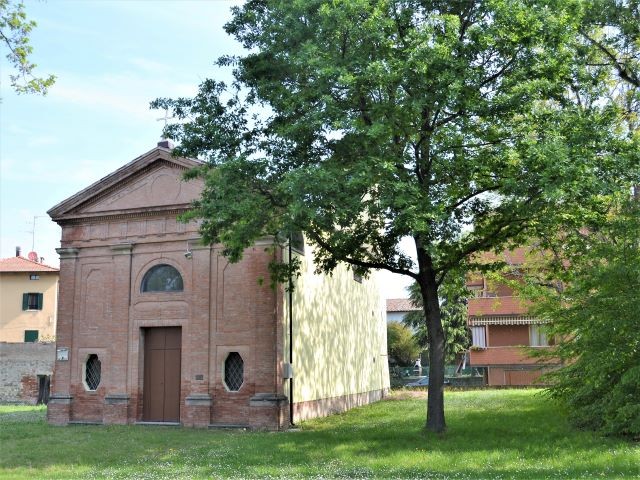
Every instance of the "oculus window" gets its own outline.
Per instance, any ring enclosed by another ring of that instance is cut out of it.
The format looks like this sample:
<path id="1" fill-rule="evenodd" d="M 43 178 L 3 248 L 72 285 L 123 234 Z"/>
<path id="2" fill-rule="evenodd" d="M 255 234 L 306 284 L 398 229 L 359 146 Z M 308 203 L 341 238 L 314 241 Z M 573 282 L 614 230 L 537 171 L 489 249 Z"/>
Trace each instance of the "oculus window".
<path id="1" fill-rule="evenodd" d="M 143 279 L 141 287 L 141 292 L 183 292 L 183 280 L 179 272 L 174 267 L 164 264 L 153 266 L 146 274 Z"/>

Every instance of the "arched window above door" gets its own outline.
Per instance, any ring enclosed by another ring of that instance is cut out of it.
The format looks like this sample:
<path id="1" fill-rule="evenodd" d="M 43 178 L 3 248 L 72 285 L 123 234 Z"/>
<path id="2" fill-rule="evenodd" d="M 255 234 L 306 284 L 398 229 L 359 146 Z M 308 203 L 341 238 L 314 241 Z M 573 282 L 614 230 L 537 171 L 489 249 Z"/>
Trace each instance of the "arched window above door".
<path id="1" fill-rule="evenodd" d="M 156 265 L 147 271 L 142 281 L 141 288 L 141 292 L 183 292 L 183 280 L 177 269 L 170 265 L 164 264 Z"/>

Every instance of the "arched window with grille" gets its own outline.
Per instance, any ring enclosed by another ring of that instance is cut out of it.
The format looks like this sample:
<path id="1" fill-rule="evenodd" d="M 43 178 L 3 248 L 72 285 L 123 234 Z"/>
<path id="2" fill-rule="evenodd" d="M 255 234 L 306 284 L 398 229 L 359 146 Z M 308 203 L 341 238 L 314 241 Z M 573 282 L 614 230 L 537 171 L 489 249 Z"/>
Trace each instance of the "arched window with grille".
<path id="1" fill-rule="evenodd" d="M 228 390 L 233 391 L 238 391 L 242 385 L 244 380 L 244 361 L 238 352 L 230 352 L 226 358 L 224 365 L 224 382 Z"/>
<path id="2" fill-rule="evenodd" d="M 84 373 L 83 377 L 85 388 L 90 391 L 96 391 L 101 381 L 101 362 L 99 359 L 97 354 L 90 354 L 87 358 L 84 367 Z"/>
<path id="3" fill-rule="evenodd" d="M 141 286 L 141 290 L 143 293 L 150 292 L 183 292 L 183 279 L 177 269 L 170 265 L 164 264 L 156 265 L 147 271 L 143 278 Z"/>

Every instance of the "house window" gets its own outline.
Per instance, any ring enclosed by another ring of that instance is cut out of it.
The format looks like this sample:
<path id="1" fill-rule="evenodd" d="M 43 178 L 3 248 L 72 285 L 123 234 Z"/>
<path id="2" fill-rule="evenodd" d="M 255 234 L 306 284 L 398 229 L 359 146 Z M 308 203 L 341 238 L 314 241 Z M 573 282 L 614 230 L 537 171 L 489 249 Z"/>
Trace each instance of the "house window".
<path id="1" fill-rule="evenodd" d="M 141 292 L 183 292 L 183 280 L 179 272 L 174 267 L 164 264 L 153 266 L 146 274 L 143 279 L 141 287 Z"/>
<path id="2" fill-rule="evenodd" d="M 548 346 L 549 344 L 547 337 L 546 331 L 543 325 L 536 324 L 532 324 L 529 328 L 530 338 L 530 346 L 539 347 Z"/>
<path id="3" fill-rule="evenodd" d="M 243 375 L 243 365 L 244 363 L 242 358 L 238 352 L 230 352 L 224 363 L 224 381 L 227 388 L 231 391 L 238 391 L 243 383 L 244 380 Z"/>
<path id="4" fill-rule="evenodd" d="M 39 331 L 37 330 L 25 330 L 24 333 L 24 342 L 26 342 L 33 343 L 38 341 L 39 335 Z"/>
<path id="5" fill-rule="evenodd" d="M 472 346 L 483 348 L 486 348 L 487 345 L 486 340 L 486 330 L 485 326 L 471 326 L 472 340 Z"/>
<path id="6" fill-rule="evenodd" d="M 101 379 L 101 362 L 96 354 L 90 354 L 87 359 L 84 366 L 84 384 L 86 389 L 91 391 L 95 391 L 98 387 L 100 383 Z"/>
<path id="7" fill-rule="evenodd" d="M 22 301 L 22 310 L 42 310 L 43 306 L 43 293 L 24 293 Z"/>
<path id="8" fill-rule="evenodd" d="M 480 286 L 470 286 L 466 288 L 471 292 L 471 296 L 477 298 L 482 296 L 483 292 L 482 287 Z"/>
<path id="9" fill-rule="evenodd" d="M 39 280 L 40 278 L 40 276 L 36 274 L 32 274 L 29 276 L 29 280 Z"/>
<path id="10" fill-rule="evenodd" d="M 290 239 L 292 249 L 298 253 L 304 256 L 304 237 L 301 231 L 296 231 L 291 234 Z"/>

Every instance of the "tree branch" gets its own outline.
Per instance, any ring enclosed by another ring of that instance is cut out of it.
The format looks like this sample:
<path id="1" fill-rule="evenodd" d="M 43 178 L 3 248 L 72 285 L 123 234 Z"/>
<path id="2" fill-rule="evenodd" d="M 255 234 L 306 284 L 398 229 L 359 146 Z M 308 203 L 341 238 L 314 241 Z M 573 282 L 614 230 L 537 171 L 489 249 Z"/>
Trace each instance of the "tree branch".
<path id="1" fill-rule="evenodd" d="M 452 212 L 459 207 L 468 201 L 477 196 L 490 191 L 494 191 L 499 189 L 502 185 L 496 185 L 484 188 L 471 193 L 463 197 L 458 201 L 447 207 L 446 206 L 446 211 Z"/>
<path id="2" fill-rule="evenodd" d="M 353 265 L 369 269 L 383 269 L 395 273 L 408 276 L 417 280 L 419 275 L 409 270 L 392 266 L 382 262 L 372 262 L 356 259 L 345 255 L 337 254 L 330 244 L 323 239 L 318 233 L 310 231 L 305 231 L 306 234 L 310 236 L 315 243 L 330 254 L 337 260 Z"/>
<path id="3" fill-rule="evenodd" d="M 610 59 L 620 78 L 630 83 L 636 87 L 640 88 L 640 78 L 631 71 L 624 63 L 620 62 L 614 53 L 609 50 L 606 46 L 589 36 L 584 30 L 580 30 L 581 35 L 582 35 Z"/>

